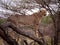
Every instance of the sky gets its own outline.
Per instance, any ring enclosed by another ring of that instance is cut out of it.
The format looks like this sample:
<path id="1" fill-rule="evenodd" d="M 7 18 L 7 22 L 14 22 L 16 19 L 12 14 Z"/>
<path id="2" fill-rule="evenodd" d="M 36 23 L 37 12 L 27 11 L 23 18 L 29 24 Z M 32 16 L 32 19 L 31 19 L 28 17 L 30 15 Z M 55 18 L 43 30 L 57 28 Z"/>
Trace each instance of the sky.
<path id="1" fill-rule="evenodd" d="M 4 15 L 5 13 L 14 13 L 12 12 L 13 11 L 7 10 L 1 7 L 2 4 L 1 4 L 2 1 L 4 3 L 6 4 L 7 3 L 8 5 L 11 5 L 11 6 L 16 6 L 16 4 L 12 2 L 9 4 L 10 1 L 12 0 L 0 0 L 0 17 L 6 18 L 6 17 L 4 17 Z M 32 11 L 23 9 L 23 11 L 25 11 L 26 12 L 26 15 L 30 14 L 30 15 L 32 14 L 39 11 L 39 10 L 38 8 L 31 9 Z M 52 9 L 56 11 L 58 10 L 58 6 L 54 4 L 51 4 L 49 5 L 51 7 L 50 9 L 52 10 Z M 46 15 L 48 16 L 49 13 L 47 12 Z M 2 11 L 3 11 L 3 14 Z M 32 11 L 34 11 L 32 12 Z"/>

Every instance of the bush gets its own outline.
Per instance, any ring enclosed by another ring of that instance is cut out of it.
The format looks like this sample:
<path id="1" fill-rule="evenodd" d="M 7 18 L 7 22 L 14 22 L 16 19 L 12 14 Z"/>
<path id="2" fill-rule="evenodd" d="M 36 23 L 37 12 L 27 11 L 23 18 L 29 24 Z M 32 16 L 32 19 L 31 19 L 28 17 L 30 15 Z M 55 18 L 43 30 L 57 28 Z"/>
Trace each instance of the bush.
<path id="1" fill-rule="evenodd" d="M 50 24 L 52 21 L 51 16 L 46 16 L 42 18 L 41 22 L 45 24 Z"/>
<path id="2" fill-rule="evenodd" d="M 6 20 L 6 19 L 0 19 L 0 24 L 7 21 Z"/>

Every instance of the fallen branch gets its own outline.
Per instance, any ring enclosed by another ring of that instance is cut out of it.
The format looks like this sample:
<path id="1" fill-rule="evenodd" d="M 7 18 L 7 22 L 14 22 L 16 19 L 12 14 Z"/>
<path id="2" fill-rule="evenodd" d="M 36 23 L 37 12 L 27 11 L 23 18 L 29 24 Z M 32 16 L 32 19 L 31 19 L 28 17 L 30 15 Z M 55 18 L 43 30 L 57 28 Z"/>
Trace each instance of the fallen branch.
<path id="1" fill-rule="evenodd" d="M 11 23 L 9 22 L 7 23 L 5 23 L 0 26 L 3 27 L 9 27 L 13 29 L 13 31 L 17 32 L 19 34 L 27 37 L 35 41 L 41 45 L 44 45 L 42 41 L 41 43 L 41 40 L 32 35 L 31 35 L 28 33 L 22 30 L 21 30 Z"/>
<path id="2" fill-rule="evenodd" d="M 0 27 L 0 37 L 4 39 L 2 40 L 4 40 L 10 45 L 18 45 L 18 43 L 13 39 L 11 37 L 7 35 L 3 29 L 3 28 Z"/>

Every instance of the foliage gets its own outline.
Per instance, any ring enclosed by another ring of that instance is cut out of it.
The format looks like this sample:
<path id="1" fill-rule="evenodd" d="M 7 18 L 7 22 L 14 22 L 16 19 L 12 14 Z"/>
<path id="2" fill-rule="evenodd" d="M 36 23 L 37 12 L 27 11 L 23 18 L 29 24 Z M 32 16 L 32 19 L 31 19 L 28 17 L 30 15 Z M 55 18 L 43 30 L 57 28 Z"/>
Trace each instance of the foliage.
<path id="1" fill-rule="evenodd" d="M 7 21 L 6 20 L 6 19 L 0 19 L 0 24 Z"/>
<path id="2" fill-rule="evenodd" d="M 41 22 L 45 24 L 49 24 L 53 21 L 52 20 L 50 16 L 46 16 L 42 18 Z"/>

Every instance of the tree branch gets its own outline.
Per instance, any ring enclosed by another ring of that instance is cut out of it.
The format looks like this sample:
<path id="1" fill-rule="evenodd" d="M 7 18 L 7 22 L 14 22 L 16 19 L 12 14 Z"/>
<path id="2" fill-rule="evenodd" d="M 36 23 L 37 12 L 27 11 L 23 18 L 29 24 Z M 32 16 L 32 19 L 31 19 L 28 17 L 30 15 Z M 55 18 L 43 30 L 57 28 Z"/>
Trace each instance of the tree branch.
<path id="1" fill-rule="evenodd" d="M 13 29 L 13 31 L 17 32 L 19 34 L 27 37 L 35 41 L 41 45 L 44 45 L 42 41 L 41 43 L 41 40 L 32 35 L 29 34 L 29 33 L 22 30 L 21 30 L 12 24 L 13 23 L 7 22 L 9 23 L 5 23 L 0 26 L 5 27 L 9 27 Z"/>
<path id="2" fill-rule="evenodd" d="M 4 30 L 6 28 L 3 29 L 1 26 L 0 29 L 0 37 L 4 38 L 2 39 L 4 40 L 10 45 L 18 45 L 18 42 L 17 44 L 16 40 L 12 39 L 12 37 L 7 35 Z"/>

